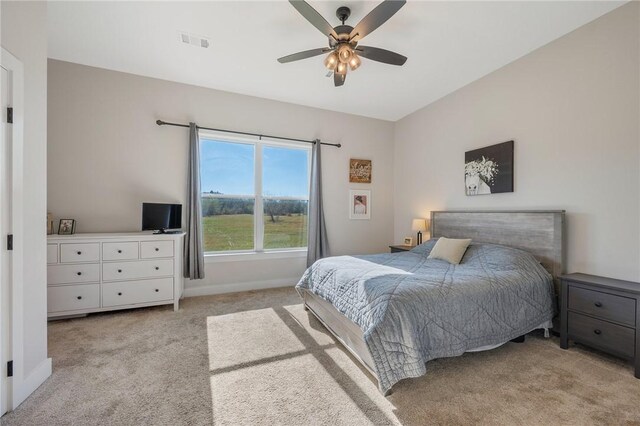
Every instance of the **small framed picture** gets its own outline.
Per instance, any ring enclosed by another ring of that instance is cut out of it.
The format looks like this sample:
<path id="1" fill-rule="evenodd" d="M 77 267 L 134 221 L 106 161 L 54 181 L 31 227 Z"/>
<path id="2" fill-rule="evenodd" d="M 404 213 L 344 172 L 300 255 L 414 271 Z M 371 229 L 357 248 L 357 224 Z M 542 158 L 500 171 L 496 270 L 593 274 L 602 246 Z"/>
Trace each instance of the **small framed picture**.
<path id="1" fill-rule="evenodd" d="M 358 219 L 369 220 L 371 213 L 371 190 L 349 190 L 349 219 Z"/>
<path id="2" fill-rule="evenodd" d="M 71 235 L 75 233 L 76 220 L 72 219 L 61 219 L 59 223 L 58 234 L 61 235 Z"/>
<path id="3" fill-rule="evenodd" d="M 405 237 L 404 240 L 404 245 L 411 246 L 413 245 L 413 238 L 411 237 Z"/>

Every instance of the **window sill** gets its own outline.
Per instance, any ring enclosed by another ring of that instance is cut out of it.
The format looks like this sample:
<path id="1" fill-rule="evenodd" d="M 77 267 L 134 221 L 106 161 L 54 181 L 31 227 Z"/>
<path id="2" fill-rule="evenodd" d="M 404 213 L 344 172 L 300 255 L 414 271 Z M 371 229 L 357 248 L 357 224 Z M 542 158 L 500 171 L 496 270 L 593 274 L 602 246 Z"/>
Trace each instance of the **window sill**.
<path id="1" fill-rule="evenodd" d="M 205 253 L 205 263 L 218 263 L 242 261 L 272 260 L 279 259 L 306 258 L 307 254 L 307 248 L 302 249 L 278 250 L 259 252 L 241 252 L 219 253 Z"/>

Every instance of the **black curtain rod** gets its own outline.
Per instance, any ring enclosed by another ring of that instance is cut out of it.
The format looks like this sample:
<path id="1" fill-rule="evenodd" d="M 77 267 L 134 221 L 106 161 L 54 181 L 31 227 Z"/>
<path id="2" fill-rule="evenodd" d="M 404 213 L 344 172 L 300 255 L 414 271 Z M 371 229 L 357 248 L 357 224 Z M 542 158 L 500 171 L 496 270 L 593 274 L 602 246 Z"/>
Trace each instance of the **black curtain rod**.
<path id="1" fill-rule="evenodd" d="M 245 132 L 233 131 L 229 130 L 212 128 L 197 126 L 198 129 L 210 130 L 220 132 L 236 134 L 251 136 L 255 136 L 260 138 L 264 137 L 273 139 L 277 139 L 291 141 L 301 142 L 314 144 L 316 141 L 305 140 L 292 138 L 283 137 L 267 135 Z M 157 120 L 156 123 L 158 126 L 166 125 L 189 128 L 190 126 L 187 124 L 183 124 L 167 122 L 161 120 Z M 338 143 L 337 144 L 325 142 L 319 142 L 324 145 L 334 146 L 340 148 L 342 144 Z"/>

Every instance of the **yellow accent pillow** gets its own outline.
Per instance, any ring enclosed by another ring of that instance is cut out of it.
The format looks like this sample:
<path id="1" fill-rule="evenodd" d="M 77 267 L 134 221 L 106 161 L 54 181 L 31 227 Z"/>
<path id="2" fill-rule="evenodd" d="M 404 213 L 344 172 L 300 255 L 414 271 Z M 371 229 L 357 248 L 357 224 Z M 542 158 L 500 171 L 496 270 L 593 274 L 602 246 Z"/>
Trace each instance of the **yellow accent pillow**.
<path id="1" fill-rule="evenodd" d="M 470 239 L 451 239 L 443 237 L 440 237 L 429 254 L 428 259 L 438 259 L 446 261 L 452 264 L 459 264 L 467 249 L 472 240 Z"/>

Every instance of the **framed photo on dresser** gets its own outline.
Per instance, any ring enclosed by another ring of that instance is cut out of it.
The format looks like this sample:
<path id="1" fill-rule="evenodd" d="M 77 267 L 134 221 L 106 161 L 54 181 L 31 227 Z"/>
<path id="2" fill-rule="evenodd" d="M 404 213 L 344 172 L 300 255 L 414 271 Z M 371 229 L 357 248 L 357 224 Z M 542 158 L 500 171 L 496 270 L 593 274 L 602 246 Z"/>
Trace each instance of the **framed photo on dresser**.
<path id="1" fill-rule="evenodd" d="M 71 235 L 75 233 L 76 221 L 73 219 L 61 219 L 59 223 L 58 234 L 59 235 Z"/>

